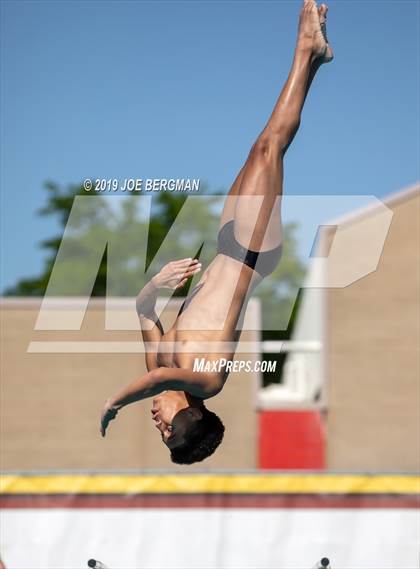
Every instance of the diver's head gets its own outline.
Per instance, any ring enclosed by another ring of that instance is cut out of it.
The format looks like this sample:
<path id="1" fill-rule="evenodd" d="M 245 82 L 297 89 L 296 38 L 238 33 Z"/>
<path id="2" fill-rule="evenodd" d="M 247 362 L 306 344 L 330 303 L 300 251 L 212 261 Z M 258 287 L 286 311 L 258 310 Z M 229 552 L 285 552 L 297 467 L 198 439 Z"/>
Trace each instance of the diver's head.
<path id="1" fill-rule="evenodd" d="M 191 464 L 205 459 L 214 452 L 222 440 L 224 432 L 224 425 L 216 414 L 208 410 L 201 400 L 187 396 L 184 392 L 166 391 L 153 400 L 152 418 L 161 434 L 162 440 L 170 450 L 172 461 L 179 464 Z"/>

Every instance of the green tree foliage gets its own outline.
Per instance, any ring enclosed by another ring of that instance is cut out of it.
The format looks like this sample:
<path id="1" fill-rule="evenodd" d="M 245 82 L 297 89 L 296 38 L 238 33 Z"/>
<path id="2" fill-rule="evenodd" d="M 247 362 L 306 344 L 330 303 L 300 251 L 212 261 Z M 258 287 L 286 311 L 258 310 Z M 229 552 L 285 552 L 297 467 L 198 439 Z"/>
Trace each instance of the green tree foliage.
<path id="1" fill-rule="evenodd" d="M 81 186 L 72 185 L 65 189 L 52 182 L 47 182 L 44 187 L 47 193 L 47 204 L 37 212 L 41 216 L 57 216 L 62 229 L 59 235 L 40 242 L 39 246 L 46 252 L 46 256 L 41 274 L 37 277 L 21 279 L 14 286 L 7 289 L 4 294 L 8 296 L 44 296 L 62 239 L 75 196 L 86 195 L 85 189 Z M 92 195 L 85 201 L 86 205 L 85 216 L 79 220 L 79 230 L 87 236 L 94 231 L 96 226 L 100 226 L 100 220 L 110 215 L 106 202 L 100 196 Z M 106 254 L 102 260 L 94 288 L 93 295 L 100 296 L 106 293 Z M 79 245 L 75 239 L 73 254 L 75 261 L 80 253 Z"/>

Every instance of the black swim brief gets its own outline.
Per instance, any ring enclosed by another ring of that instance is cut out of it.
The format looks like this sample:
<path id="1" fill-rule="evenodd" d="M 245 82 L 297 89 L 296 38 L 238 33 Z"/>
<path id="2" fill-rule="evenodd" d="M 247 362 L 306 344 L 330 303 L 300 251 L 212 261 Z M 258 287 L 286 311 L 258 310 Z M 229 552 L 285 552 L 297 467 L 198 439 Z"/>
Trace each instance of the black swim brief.
<path id="1" fill-rule="evenodd" d="M 245 264 L 257 272 L 263 277 L 268 275 L 274 271 L 280 259 L 282 252 L 282 245 L 268 251 L 260 252 L 247 249 L 238 242 L 234 235 L 234 220 L 231 220 L 220 229 L 218 236 L 218 242 L 217 253 L 224 254 Z"/>

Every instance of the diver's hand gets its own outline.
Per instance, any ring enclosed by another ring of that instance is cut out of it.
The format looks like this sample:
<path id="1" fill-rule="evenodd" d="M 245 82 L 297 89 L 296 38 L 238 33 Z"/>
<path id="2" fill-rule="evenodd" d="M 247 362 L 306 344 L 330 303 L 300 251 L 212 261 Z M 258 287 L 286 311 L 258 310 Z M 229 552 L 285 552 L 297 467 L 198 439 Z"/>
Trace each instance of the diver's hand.
<path id="1" fill-rule="evenodd" d="M 177 261 L 173 261 L 164 266 L 160 272 L 156 276 L 152 278 L 152 281 L 157 288 L 168 288 L 174 290 L 178 289 L 185 285 L 189 277 L 190 277 L 198 273 L 201 269 L 201 263 L 196 259 L 187 258 Z"/>
<path id="2" fill-rule="evenodd" d="M 102 437 L 105 437 L 106 432 L 109 422 L 117 416 L 119 409 L 118 407 L 112 405 L 111 399 L 108 399 L 105 404 L 102 412 L 101 419 L 101 426 L 100 430 Z"/>

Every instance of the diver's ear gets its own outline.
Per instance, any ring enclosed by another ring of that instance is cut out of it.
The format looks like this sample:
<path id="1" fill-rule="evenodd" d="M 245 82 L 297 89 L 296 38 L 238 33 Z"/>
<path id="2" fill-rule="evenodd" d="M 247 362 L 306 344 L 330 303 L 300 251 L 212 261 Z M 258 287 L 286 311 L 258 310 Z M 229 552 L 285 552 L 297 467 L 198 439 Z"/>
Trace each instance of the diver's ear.
<path id="1" fill-rule="evenodd" d="M 195 407 L 189 407 L 188 410 L 189 415 L 195 419 L 198 420 L 202 419 L 203 415 L 202 411 L 199 408 Z"/>

